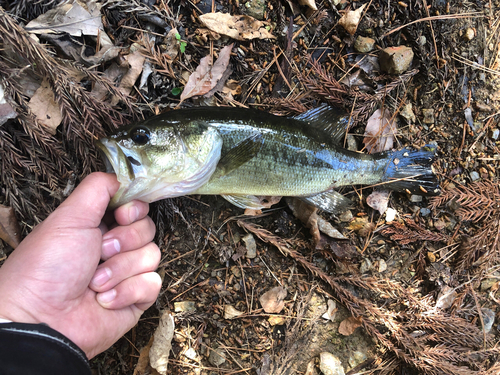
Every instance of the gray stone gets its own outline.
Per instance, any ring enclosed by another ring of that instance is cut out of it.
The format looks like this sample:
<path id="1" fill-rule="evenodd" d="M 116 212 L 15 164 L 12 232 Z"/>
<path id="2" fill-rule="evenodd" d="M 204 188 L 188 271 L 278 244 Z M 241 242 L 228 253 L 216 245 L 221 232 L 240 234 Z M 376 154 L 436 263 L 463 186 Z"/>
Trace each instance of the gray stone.
<path id="1" fill-rule="evenodd" d="M 494 323 L 495 319 L 495 312 L 491 310 L 486 308 L 481 309 L 484 326 L 484 330 L 487 334 L 490 331 Z"/>
<path id="2" fill-rule="evenodd" d="M 320 355 L 320 365 L 319 365 L 321 372 L 325 375 L 344 375 L 345 373 L 340 360 L 332 354 L 328 352 L 321 352 Z"/>
<path id="3" fill-rule="evenodd" d="M 257 255 L 256 247 L 256 243 L 254 238 L 252 234 L 248 233 L 250 234 L 245 235 L 242 239 L 246 246 L 247 251 L 246 256 L 247 258 L 252 259 L 256 257 Z"/>
<path id="4" fill-rule="evenodd" d="M 174 302 L 174 311 L 177 312 L 183 312 L 196 311 L 196 306 L 194 301 L 184 301 L 180 302 Z"/>
<path id="5" fill-rule="evenodd" d="M 414 54 L 411 48 L 406 46 L 398 46 L 396 47 L 389 47 L 382 50 L 379 57 L 380 67 L 382 70 L 390 74 L 394 74 L 396 75 L 404 73 L 411 65 L 413 58 Z"/>
<path id="6" fill-rule="evenodd" d="M 249 0 L 244 4 L 244 8 L 242 11 L 248 15 L 259 20 L 264 20 L 264 16 L 266 3 L 264 0 Z"/>
<path id="7" fill-rule="evenodd" d="M 423 122 L 426 124 L 434 124 L 435 120 L 434 115 L 434 109 L 422 109 L 423 117 Z"/>
<path id="8" fill-rule="evenodd" d="M 425 217 L 426 216 L 428 216 L 431 212 L 431 210 L 427 208 L 421 208 L 420 211 L 421 215 Z"/>
<path id="9" fill-rule="evenodd" d="M 416 195 L 414 194 L 410 196 L 410 201 L 414 203 L 421 202 L 422 202 L 423 198 L 421 195 Z"/>
<path id="10" fill-rule="evenodd" d="M 353 368 L 355 367 L 366 360 L 367 358 L 366 354 L 362 352 L 358 351 L 355 351 L 349 358 L 349 365 Z"/>
<path id="11" fill-rule="evenodd" d="M 480 179 L 480 176 L 478 172 L 474 171 L 470 173 L 470 176 L 472 181 L 476 181 Z"/>
<path id="12" fill-rule="evenodd" d="M 363 274 L 368 272 L 372 267 L 372 263 L 368 258 L 364 258 L 360 266 L 360 273 Z"/>
<path id="13" fill-rule="evenodd" d="M 209 361 L 212 365 L 217 367 L 223 364 L 226 360 L 223 354 L 223 350 L 218 348 L 216 349 L 214 349 L 210 350 L 209 359 L 208 358 Z"/>
<path id="14" fill-rule="evenodd" d="M 356 51 L 363 53 L 367 53 L 373 50 L 375 44 L 375 40 L 371 38 L 367 37 L 358 36 L 355 42 L 354 47 Z"/>

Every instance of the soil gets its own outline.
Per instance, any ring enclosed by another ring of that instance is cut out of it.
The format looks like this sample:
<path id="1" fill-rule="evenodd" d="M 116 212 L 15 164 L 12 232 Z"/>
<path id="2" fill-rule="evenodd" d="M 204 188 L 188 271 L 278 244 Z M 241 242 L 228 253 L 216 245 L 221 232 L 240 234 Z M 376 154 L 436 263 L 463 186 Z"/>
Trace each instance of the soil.
<path id="1" fill-rule="evenodd" d="M 157 241 L 163 254 L 158 272 L 163 276 L 163 287 L 156 303 L 143 316 L 137 325 L 112 347 L 91 361 L 93 374 L 156 374 L 150 366 L 137 366 L 142 349 L 148 345 L 163 313 L 171 310 L 175 321 L 175 332 L 168 366 L 170 374 L 303 374 L 311 360 L 318 371 L 319 353 L 326 351 L 338 356 L 346 373 L 440 374 L 448 373 L 493 374 L 499 370 L 499 351 L 492 346 L 500 339 L 498 290 L 500 255 L 494 232 L 479 251 L 473 245 L 486 227 L 498 225 L 500 214 L 495 211 L 488 217 L 470 216 L 465 220 L 454 206 L 460 196 L 433 203 L 424 193 L 421 200 L 404 192 L 390 194 L 389 206 L 397 211 L 396 226 L 365 203 L 373 188 L 347 187 L 341 191 L 355 202 L 351 220 L 339 215 L 320 214 L 348 239 L 340 240 L 325 239 L 319 247 L 307 227 L 294 216 L 284 199 L 260 215 L 250 216 L 218 196 L 195 196 L 176 198 L 151 204 L 151 215 L 157 226 Z M 473 183 L 492 182 L 492 197 L 498 180 L 500 112 L 500 1 L 458 2 L 435 0 L 407 2 L 370 1 L 353 36 L 337 24 L 343 14 L 364 4 L 344 0 L 317 2 L 318 11 L 295 4 L 295 15 L 287 2 L 265 2 L 265 17 L 276 40 L 237 41 L 231 54 L 232 72 L 229 77 L 239 88 L 232 97 L 218 93 L 207 99 L 186 99 L 182 107 L 210 104 L 253 107 L 290 116 L 325 102 L 351 112 L 354 123 L 350 130 L 360 151 L 367 117 L 382 106 L 397 114 L 396 148 L 438 145 L 435 167 L 443 192 L 466 186 L 477 199 L 485 191 Z M 101 9 L 106 31 L 116 45 L 126 48 L 146 35 L 140 30 L 155 33 L 157 51 L 162 51 L 163 36 L 175 25 L 186 49 L 167 64 L 152 60 L 154 69 L 144 89 L 130 92 L 136 102 L 133 116 L 123 102 L 116 107 L 127 119 L 159 113 L 177 106 L 180 100 L 174 89 L 185 85 L 182 72 L 195 70 L 202 58 L 211 53 L 215 60 L 221 48 L 235 41 L 229 38 L 210 39 L 201 27 L 198 16 L 213 9 L 237 15 L 256 11 L 254 2 L 199 2 L 111 1 Z M 409 45 L 415 54 L 406 75 L 391 76 L 370 65 L 384 47 Z M 343 90 L 338 96 L 327 88 L 357 70 L 356 64 L 364 55 L 369 62 L 361 87 Z M 287 290 L 284 309 L 278 313 L 265 313 L 258 297 L 279 284 Z M 18 1 L 5 8 L 27 22 L 57 4 L 48 1 L 45 7 L 28 11 Z M 360 54 L 353 47 L 357 36 L 374 38 L 376 46 L 372 53 Z M 349 336 L 339 333 L 339 325 L 352 315 L 361 321 Z M 250 232 L 257 244 L 257 257 L 247 258 L 247 244 L 241 239 Z M 480 308 L 493 314 L 495 321 L 488 334 L 483 334 L 484 316 L 477 315 Z M 322 319 L 329 299 L 335 301 L 338 310 L 331 320 Z M 226 360 L 216 366 L 209 361 L 210 353 L 217 349 Z M 244 314 L 232 319 L 224 318 L 227 305 Z M 415 120 L 400 116 L 405 104 L 411 104 Z M 315 59 L 329 78 L 324 80 L 310 65 Z M 177 302 L 194 302 L 193 308 L 179 312 Z M 264 74 L 260 74 L 283 51 L 291 65 L 282 57 Z M 291 21 L 297 36 L 291 44 L 287 30 Z M 451 289 L 455 290 L 447 305 L 442 294 Z M 316 84 L 304 82 L 305 72 L 316 78 Z M 433 336 L 426 341 L 417 341 L 421 331 Z M 110 62 L 92 68 L 103 73 Z M 466 252 L 474 253 L 470 262 L 464 261 Z M 465 342 L 452 340 L 463 333 Z M 375 100 L 376 92 L 389 91 Z M 465 357 L 466 350 L 478 357 Z M 142 8 L 152 10 L 148 18 Z M 49 46 L 61 58 L 61 51 Z"/>

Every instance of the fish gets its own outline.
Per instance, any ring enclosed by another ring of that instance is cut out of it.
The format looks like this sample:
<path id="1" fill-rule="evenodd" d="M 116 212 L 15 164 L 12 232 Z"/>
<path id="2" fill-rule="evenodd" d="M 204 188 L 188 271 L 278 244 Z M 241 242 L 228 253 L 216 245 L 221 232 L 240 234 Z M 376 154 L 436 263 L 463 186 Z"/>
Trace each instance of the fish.
<path id="1" fill-rule="evenodd" d="M 338 108 L 323 105 L 296 116 L 290 117 L 278 116 L 255 109 L 220 107 L 203 107 L 173 110 L 121 128 L 113 134 L 97 141 L 96 145 L 101 152 L 108 173 L 115 173 L 121 185 L 109 204 L 112 209 L 135 199 L 147 202 L 188 195 L 220 195 L 238 207 L 256 209 L 265 208 L 260 197 L 284 196 L 296 197 L 327 212 L 334 213 L 343 211 L 352 206 L 353 201 L 334 190 L 344 185 L 368 185 L 383 184 L 392 190 L 423 194 L 436 194 L 439 190 L 438 180 L 432 170 L 436 147 L 428 145 L 418 149 L 406 149 L 367 154 L 348 150 L 342 146 L 348 126 L 348 116 Z"/>

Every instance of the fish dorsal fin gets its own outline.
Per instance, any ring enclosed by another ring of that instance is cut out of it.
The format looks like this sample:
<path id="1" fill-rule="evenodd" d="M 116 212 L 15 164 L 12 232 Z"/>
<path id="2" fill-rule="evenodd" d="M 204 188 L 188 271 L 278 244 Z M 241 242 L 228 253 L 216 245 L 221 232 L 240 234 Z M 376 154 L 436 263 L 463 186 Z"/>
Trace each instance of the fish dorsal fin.
<path id="1" fill-rule="evenodd" d="M 345 211 L 354 204 L 352 201 L 341 194 L 334 190 L 330 190 L 322 193 L 310 196 L 304 197 L 297 197 L 301 200 L 322 210 L 330 213 L 334 213 L 339 214 Z"/>
<path id="2" fill-rule="evenodd" d="M 216 172 L 219 178 L 228 174 L 253 158 L 258 154 L 263 144 L 264 140 L 262 133 L 255 133 L 255 134 L 244 139 L 237 144 L 224 155 L 221 158 L 217 166 L 217 170 Z"/>
<path id="3" fill-rule="evenodd" d="M 339 109 L 324 104 L 319 107 L 312 109 L 299 115 L 292 117 L 295 119 L 306 123 L 310 126 L 314 128 L 322 131 L 329 135 L 331 140 L 336 144 L 342 145 L 344 142 L 345 134 L 348 129 L 349 117 L 346 113 Z"/>

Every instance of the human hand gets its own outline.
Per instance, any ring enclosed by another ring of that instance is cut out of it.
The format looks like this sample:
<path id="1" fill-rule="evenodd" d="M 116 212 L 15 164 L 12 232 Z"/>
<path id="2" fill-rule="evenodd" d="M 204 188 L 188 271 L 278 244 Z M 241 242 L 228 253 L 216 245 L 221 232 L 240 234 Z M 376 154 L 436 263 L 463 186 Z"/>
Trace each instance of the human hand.
<path id="1" fill-rule="evenodd" d="M 136 324 L 142 313 L 155 302 L 161 286 L 161 278 L 154 271 L 160 262 L 160 251 L 152 241 L 155 231 L 154 222 L 147 216 L 149 205 L 135 200 L 114 210 L 114 219 L 107 224 L 101 221 L 104 217 L 107 205 L 119 186 L 115 176 L 102 173 L 93 173 L 82 181 L 72 194 L 44 221 L 29 234 L 8 258 L 0 269 L 0 318 L 23 323 L 45 323 L 66 336 L 83 350 L 89 359 L 108 348 Z M 99 265 L 100 258 L 105 261 Z"/>

